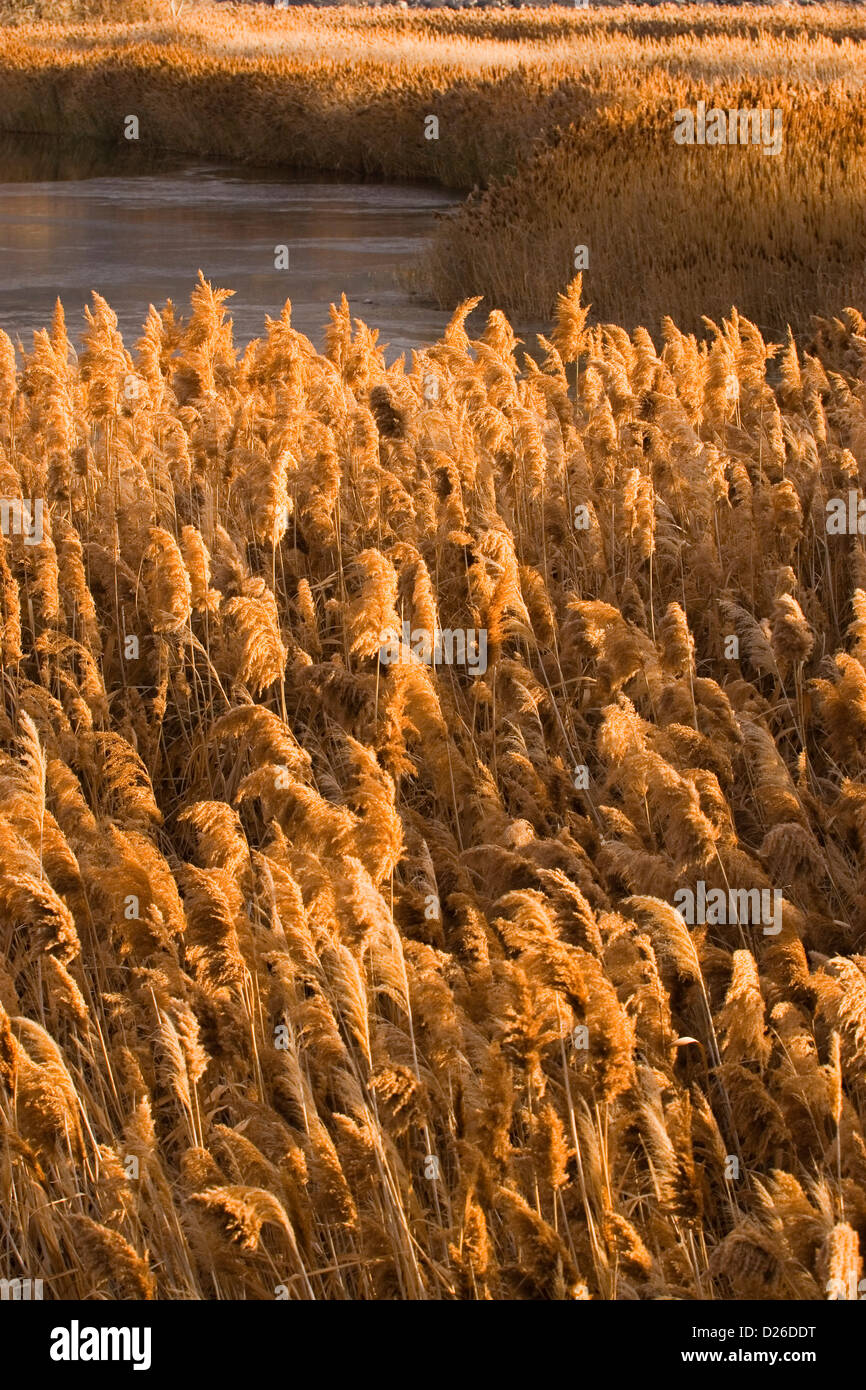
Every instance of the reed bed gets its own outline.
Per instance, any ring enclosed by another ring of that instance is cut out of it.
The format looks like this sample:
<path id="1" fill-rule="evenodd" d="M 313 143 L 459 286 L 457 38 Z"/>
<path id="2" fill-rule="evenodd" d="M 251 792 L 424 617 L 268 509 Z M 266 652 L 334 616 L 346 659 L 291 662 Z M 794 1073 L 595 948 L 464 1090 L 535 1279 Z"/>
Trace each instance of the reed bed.
<path id="1" fill-rule="evenodd" d="M 827 503 L 866 488 L 866 322 L 853 308 L 809 337 L 772 343 L 736 312 L 697 341 L 666 320 L 659 350 L 645 331 L 589 325 L 578 281 L 560 297 L 551 331 L 517 364 L 515 334 L 499 311 L 470 339 L 464 302 L 441 341 L 387 367 L 375 331 L 334 305 L 323 354 L 292 327 L 289 303 L 239 356 L 223 292 L 199 280 L 188 315 L 153 308 L 133 351 L 97 296 L 76 354 L 61 309 L 24 357 L 0 334 L 0 497 L 45 507 L 41 529 L 7 527 L 0 548 L 0 1271 L 42 1280 L 51 1298 L 762 1299 L 856 1297 L 866 1223 L 866 557 L 863 536 L 829 529 Z M 780 930 L 684 921 L 672 905 L 679 885 L 780 892 Z M 485 633 L 484 669 L 424 661 L 401 637 L 409 630 Z"/>
<path id="2" fill-rule="evenodd" d="M 834 317 L 866 298 L 866 231 L 861 214 L 866 191 L 866 99 L 863 92 L 834 87 L 818 91 L 745 81 L 715 87 L 678 79 L 664 84 L 656 101 L 629 109 L 609 108 L 586 124 L 555 132 L 520 162 L 515 172 L 479 191 L 438 223 L 418 281 L 450 304 L 470 285 L 520 323 L 545 322 L 574 266 L 577 247 L 598 321 L 613 321 L 629 329 L 648 324 L 654 333 L 669 313 L 683 329 L 701 334 L 704 314 L 719 320 L 735 304 L 768 335 L 784 335 L 788 326 L 808 335 L 816 308 Z M 780 153 L 767 155 L 760 144 L 709 147 L 676 145 L 673 138 L 676 110 L 696 110 L 700 101 L 710 108 L 780 112 Z"/>
<path id="3" fill-rule="evenodd" d="M 563 284 L 582 267 L 598 320 L 655 328 L 666 313 L 688 331 L 700 331 L 701 314 L 722 317 L 734 303 L 769 335 L 809 331 L 812 311 L 834 315 L 862 299 L 864 167 L 862 42 L 866 29 L 856 6 L 628 6 L 577 11 L 556 7 L 500 12 L 337 7 L 278 10 L 252 5 L 187 5 L 140 0 L 131 8 L 99 0 L 46 4 L 0 10 L 0 129 L 129 148 L 123 136 L 130 113 L 139 119 L 138 149 L 363 177 L 431 180 L 472 195 L 456 216 L 443 219 L 416 284 L 442 307 L 479 292 L 517 323 L 547 322 Z M 703 99 L 710 105 L 779 108 L 784 122 L 784 150 L 770 159 L 759 149 L 685 149 L 673 143 L 674 111 Z M 573 264 L 576 245 L 588 247 L 589 265 Z"/>

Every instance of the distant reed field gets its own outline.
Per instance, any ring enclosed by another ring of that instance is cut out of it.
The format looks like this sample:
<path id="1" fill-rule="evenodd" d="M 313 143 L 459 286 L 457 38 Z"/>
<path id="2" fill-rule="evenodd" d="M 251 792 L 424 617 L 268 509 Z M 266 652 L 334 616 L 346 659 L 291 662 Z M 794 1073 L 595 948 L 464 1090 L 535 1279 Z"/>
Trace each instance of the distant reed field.
<path id="1" fill-rule="evenodd" d="M 862 298 L 866 237 L 860 210 L 866 197 L 862 45 L 866 27 L 857 7 L 680 6 L 488 11 L 310 8 L 142 3 L 130 8 L 100 1 L 87 6 L 42 5 L 45 22 L 26 21 L 26 9 L 0 30 L 1 127 L 122 144 L 128 115 L 137 117 L 139 144 L 188 154 L 349 175 L 429 180 L 478 194 L 436 230 L 436 244 L 417 281 L 444 308 L 477 292 L 520 323 L 546 321 L 565 282 L 582 268 L 596 317 L 657 332 L 665 313 L 693 332 L 705 313 L 717 319 L 735 304 L 770 334 L 808 330 L 812 313 L 836 314 Z M 782 148 L 773 159 L 757 148 L 683 148 L 674 143 L 675 112 L 701 101 L 726 109 L 762 106 L 779 112 Z M 574 260 L 577 246 L 587 247 L 588 261 Z"/>

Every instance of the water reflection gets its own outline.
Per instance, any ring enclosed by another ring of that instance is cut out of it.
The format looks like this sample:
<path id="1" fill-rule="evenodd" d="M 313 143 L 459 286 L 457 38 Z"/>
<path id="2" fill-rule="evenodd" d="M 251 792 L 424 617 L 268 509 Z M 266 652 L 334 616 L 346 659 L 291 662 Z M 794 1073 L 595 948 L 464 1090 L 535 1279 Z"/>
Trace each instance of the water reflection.
<path id="1" fill-rule="evenodd" d="M 0 136 L 0 326 L 29 347 L 31 331 L 48 324 L 56 296 L 62 297 L 73 337 L 93 288 L 111 303 L 128 344 L 138 336 L 150 301 L 160 306 L 169 298 L 185 307 L 200 267 L 212 282 L 237 291 L 229 303 L 238 340 L 243 343 L 262 332 L 265 314 L 277 315 L 287 297 L 292 300 L 294 324 L 321 345 L 328 304 L 345 290 L 354 314 L 380 329 L 380 340 L 391 343 L 388 358 L 440 335 L 449 315 L 414 301 L 403 282 L 431 233 L 436 214 L 453 204 L 453 196 L 428 186 L 339 183 L 314 176 L 288 179 L 277 171 L 189 165 L 176 156 L 151 154 L 130 142 L 129 148 L 74 146 L 51 140 Z M 288 247 L 289 269 L 276 269 L 277 246 Z"/>
<path id="2" fill-rule="evenodd" d="M 4 182 L 47 182 L 86 179 L 103 176 L 133 176 L 152 173 L 164 173 L 183 168 L 189 161 L 188 157 L 168 151 L 158 150 L 141 141 L 110 144 L 89 140 L 66 140 L 51 136 L 24 135 L 0 131 L 0 178 Z"/>

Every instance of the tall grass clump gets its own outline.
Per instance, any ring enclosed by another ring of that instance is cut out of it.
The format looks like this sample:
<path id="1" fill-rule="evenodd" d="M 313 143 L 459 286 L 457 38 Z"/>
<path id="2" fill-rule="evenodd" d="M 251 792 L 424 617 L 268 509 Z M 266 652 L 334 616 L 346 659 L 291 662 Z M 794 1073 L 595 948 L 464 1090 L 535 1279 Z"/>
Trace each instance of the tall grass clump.
<path id="1" fill-rule="evenodd" d="M 188 312 L 152 308 L 136 345 L 124 343 L 109 304 L 95 295 L 76 354 L 61 310 L 23 355 L 0 333 L 0 499 L 42 503 L 42 526 L 0 535 L 0 1268 L 4 1277 L 42 1277 L 50 1298 L 822 1299 L 859 1275 L 866 1224 L 866 917 L 866 552 L 861 534 L 828 528 L 829 504 L 866 490 L 866 322 L 855 308 L 774 342 L 735 310 L 694 338 L 666 318 L 658 348 L 645 330 L 590 324 L 579 281 L 560 294 L 550 331 L 525 356 L 500 310 L 472 338 L 462 303 L 439 342 L 387 366 L 375 332 L 333 305 L 324 353 L 293 327 L 289 302 L 239 354 L 224 292 L 199 279 Z M 673 895 L 696 884 L 778 893 L 778 926 L 683 918 Z M 485 635 L 483 663 L 419 655 L 416 632 Z"/>
<path id="2" fill-rule="evenodd" d="M 585 247 L 595 313 L 634 329 L 639 324 L 657 325 L 671 313 L 683 327 L 700 333 L 702 316 L 721 317 L 734 301 L 768 333 L 784 333 L 786 324 L 807 332 L 816 304 L 837 315 L 850 303 L 863 302 L 866 236 L 860 211 L 866 191 L 866 107 L 862 90 L 813 92 L 742 82 L 719 89 L 677 80 L 649 107 L 607 109 L 589 124 L 557 131 L 520 162 L 516 171 L 475 194 L 438 225 L 424 271 L 440 302 L 448 303 L 472 286 L 523 323 L 547 318 L 579 245 Z M 674 143 L 675 111 L 696 108 L 700 100 L 709 108 L 780 111 L 783 148 L 775 155 L 765 155 L 762 145 L 688 147 Z"/>

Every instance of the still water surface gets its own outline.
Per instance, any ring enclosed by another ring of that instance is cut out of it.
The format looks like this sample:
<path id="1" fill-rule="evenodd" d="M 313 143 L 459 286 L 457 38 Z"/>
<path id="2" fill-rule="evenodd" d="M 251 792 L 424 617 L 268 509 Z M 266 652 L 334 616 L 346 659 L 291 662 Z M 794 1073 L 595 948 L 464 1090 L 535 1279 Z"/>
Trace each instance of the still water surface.
<path id="1" fill-rule="evenodd" d="M 454 205 L 454 195 L 427 186 L 340 182 L 316 177 L 288 177 L 271 171 L 183 163 L 161 155 L 158 168 L 137 152 L 66 151 L 44 140 L 0 136 L 0 327 L 29 349 L 33 330 L 48 325 L 57 295 L 63 300 L 71 339 L 76 340 L 91 290 L 97 290 L 113 307 L 128 347 L 137 339 L 150 302 L 160 308 L 169 297 L 183 313 L 200 267 L 213 284 L 236 291 L 228 304 L 241 345 L 264 332 L 264 315 L 278 316 L 286 297 L 292 300 L 292 323 L 321 347 L 330 303 L 346 292 L 353 314 L 380 331 L 380 342 L 389 342 L 388 359 L 438 337 L 450 316 L 413 298 L 405 282 L 431 235 L 437 214 Z M 275 246 L 287 246 L 289 269 L 275 269 Z"/>

